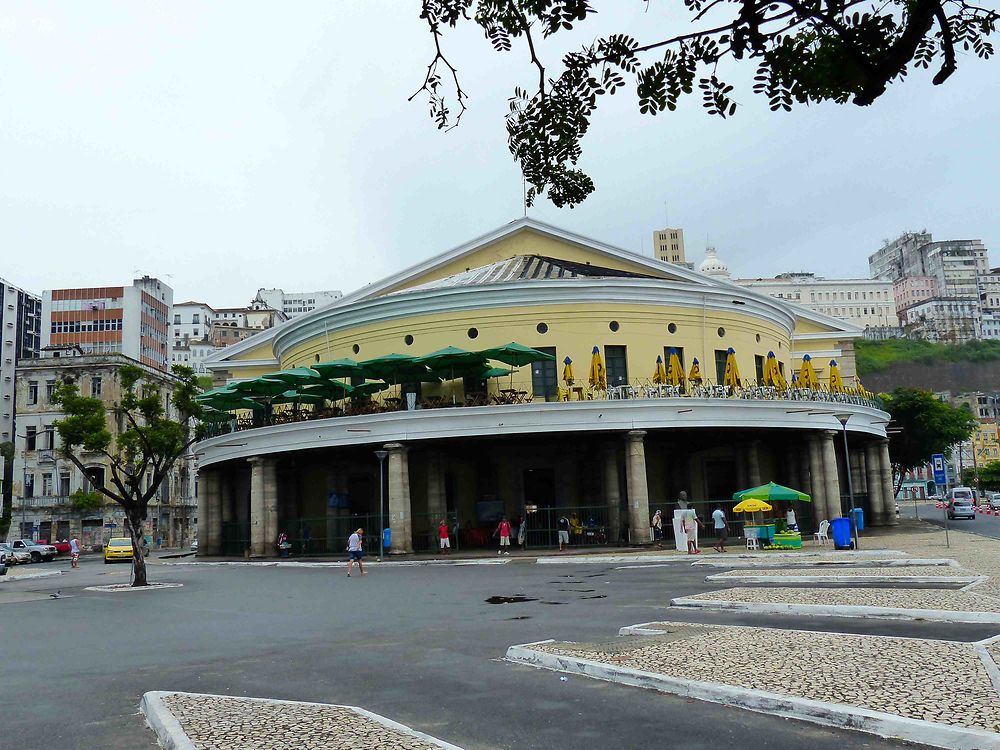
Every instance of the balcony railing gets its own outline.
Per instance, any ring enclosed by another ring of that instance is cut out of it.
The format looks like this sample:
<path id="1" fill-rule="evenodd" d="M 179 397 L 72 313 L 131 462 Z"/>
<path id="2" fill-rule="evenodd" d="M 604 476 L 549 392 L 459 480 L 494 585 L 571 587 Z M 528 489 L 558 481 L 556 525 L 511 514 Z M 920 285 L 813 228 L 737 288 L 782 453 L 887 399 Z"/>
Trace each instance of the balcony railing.
<path id="1" fill-rule="evenodd" d="M 614 386 L 605 391 L 579 387 L 559 388 L 555 398 L 556 403 L 602 400 L 666 400 L 707 399 L 730 402 L 748 401 L 825 402 L 882 408 L 881 401 L 868 391 L 852 389 L 836 392 L 824 388 L 812 389 L 790 388 L 784 390 L 756 384 L 734 387 L 707 382 L 694 386 L 690 384 L 677 386 L 639 382 L 633 384 Z M 321 419 L 408 411 L 407 400 L 396 397 L 362 399 L 351 399 L 346 405 L 323 408 L 286 408 L 270 413 L 236 417 L 227 422 L 207 424 L 206 438 L 249 429 Z M 492 394 L 469 394 L 462 400 L 434 396 L 416 400 L 413 406 L 417 409 L 445 409 L 527 404 L 545 400 L 526 391 L 505 389 Z"/>

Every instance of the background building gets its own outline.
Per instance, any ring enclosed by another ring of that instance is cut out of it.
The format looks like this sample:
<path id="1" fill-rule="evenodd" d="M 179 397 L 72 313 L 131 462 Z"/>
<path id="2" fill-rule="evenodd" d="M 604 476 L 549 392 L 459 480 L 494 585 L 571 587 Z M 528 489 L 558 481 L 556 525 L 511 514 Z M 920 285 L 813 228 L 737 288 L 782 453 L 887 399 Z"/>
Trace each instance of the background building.
<path id="1" fill-rule="evenodd" d="M 123 514 L 118 505 L 105 498 L 103 506 L 92 510 L 75 511 L 71 495 L 78 490 L 89 491 L 102 484 L 110 474 L 109 461 L 98 453 L 85 454 L 87 470 L 85 475 L 59 452 L 59 439 L 54 423 L 64 415 L 52 399 L 57 382 L 70 379 L 77 384 L 82 395 L 100 398 L 107 404 L 109 429 L 115 434 L 117 423 L 111 407 L 121 397 L 118 369 L 125 364 L 139 364 L 157 385 L 166 401 L 173 388 L 174 378 L 160 369 L 139 363 L 119 353 L 82 354 L 76 346 L 43 349 L 40 357 L 22 360 L 17 369 L 17 394 L 19 419 L 15 444 L 12 538 L 67 539 L 75 533 L 87 548 L 102 544 L 108 537 L 124 535 Z M 159 532 L 168 546 L 187 544 L 194 534 L 195 510 L 193 470 L 183 461 L 178 461 L 172 474 L 163 483 L 155 500 L 151 502 L 147 531 L 154 538 Z"/>
<path id="2" fill-rule="evenodd" d="M 144 276 L 128 287 L 118 286 L 46 290 L 42 299 L 42 347 L 63 347 L 77 345 L 86 354 L 119 353 L 164 372 L 170 368 L 172 340 L 169 335 L 169 325 L 172 318 L 173 292 L 168 285 L 155 278 Z"/>
<path id="3" fill-rule="evenodd" d="M 295 317 L 331 303 L 342 297 L 342 292 L 338 290 L 328 290 L 308 292 L 285 292 L 281 289 L 275 288 L 268 289 L 262 288 L 257 291 L 256 300 L 264 303 L 269 307 L 282 312 L 289 318 Z M 681 255 L 683 260 L 683 239 L 681 239 Z"/>
<path id="4" fill-rule="evenodd" d="M 689 268 L 693 265 L 686 262 L 684 232 L 682 228 L 665 228 L 653 232 L 653 242 L 654 256 L 657 260 L 678 264 Z"/>
<path id="5" fill-rule="evenodd" d="M 41 342 L 41 298 L 12 285 L 0 277 L 0 347 L 0 442 L 12 441 L 15 428 L 16 411 L 15 390 L 16 364 L 22 359 L 37 357 Z"/>

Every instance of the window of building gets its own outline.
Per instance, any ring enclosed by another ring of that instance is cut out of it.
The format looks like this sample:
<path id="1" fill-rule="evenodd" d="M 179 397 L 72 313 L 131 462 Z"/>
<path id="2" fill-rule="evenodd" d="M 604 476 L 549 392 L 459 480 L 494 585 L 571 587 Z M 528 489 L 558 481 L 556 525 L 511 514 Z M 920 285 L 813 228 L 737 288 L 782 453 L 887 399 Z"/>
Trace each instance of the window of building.
<path id="1" fill-rule="evenodd" d="M 23 497 L 28 498 L 34 497 L 34 473 L 26 471 L 24 475 L 23 490 Z"/>
<path id="2" fill-rule="evenodd" d="M 96 398 L 100 398 L 102 394 L 102 376 L 92 376 L 91 381 L 91 397 Z"/>
<path id="3" fill-rule="evenodd" d="M 556 347 L 533 347 L 540 351 L 552 355 L 552 359 L 533 363 L 531 368 L 533 393 L 535 398 L 550 401 L 558 400 L 558 392 Z"/>
<path id="4" fill-rule="evenodd" d="M 44 425 L 43 439 L 41 447 L 43 449 L 55 449 L 55 430 L 53 425 Z"/>
<path id="5" fill-rule="evenodd" d="M 53 477 L 52 473 L 47 472 L 42 474 L 42 497 L 50 497 L 53 493 Z"/>
<path id="6" fill-rule="evenodd" d="M 64 471 L 59 473 L 59 497 L 68 497 L 70 494 L 70 473 Z"/>
<path id="7" fill-rule="evenodd" d="M 46 398 L 48 402 L 51 402 L 53 398 L 56 382 L 55 380 L 48 380 L 46 383 Z"/>
<path id="8" fill-rule="evenodd" d="M 25 426 L 25 450 L 30 451 L 36 450 L 37 427 L 33 426 Z"/>
<path id="9" fill-rule="evenodd" d="M 38 383 L 35 381 L 30 381 L 28 385 L 27 404 L 32 405 L 36 405 L 38 402 Z"/>
<path id="10" fill-rule="evenodd" d="M 173 321 L 175 325 L 177 325 L 181 324 L 181 316 L 180 314 L 176 314 L 174 315 L 174 319 Z"/>
<path id="11" fill-rule="evenodd" d="M 728 354 L 728 350 L 722 349 L 714 351 L 715 357 L 716 383 L 723 383 L 726 366 L 726 362 Z"/>
<path id="12" fill-rule="evenodd" d="M 764 380 L 764 373 L 765 357 L 761 355 L 754 355 L 756 380 L 760 384 L 762 384 Z"/>
<path id="13" fill-rule="evenodd" d="M 624 385 L 628 384 L 627 359 L 627 346 L 605 346 L 605 357 L 607 378 L 607 382 L 609 387 Z"/>
<path id="14" fill-rule="evenodd" d="M 200 314 L 195 312 L 192 316 L 192 324 L 200 324 Z"/>

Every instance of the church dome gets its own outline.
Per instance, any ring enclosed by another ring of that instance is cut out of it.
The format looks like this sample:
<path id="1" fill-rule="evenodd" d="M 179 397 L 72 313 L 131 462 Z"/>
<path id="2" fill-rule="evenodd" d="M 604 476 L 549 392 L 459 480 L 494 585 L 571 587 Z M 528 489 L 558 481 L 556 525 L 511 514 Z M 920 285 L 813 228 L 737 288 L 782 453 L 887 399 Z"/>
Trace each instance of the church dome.
<path id="1" fill-rule="evenodd" d="M 699 266 L 699 271 L 710 276 L 725 278 L 731 277 L 728 265 L 718 258 L 715 247 L 710 246 L 706 248 L 705 257 Z"/>

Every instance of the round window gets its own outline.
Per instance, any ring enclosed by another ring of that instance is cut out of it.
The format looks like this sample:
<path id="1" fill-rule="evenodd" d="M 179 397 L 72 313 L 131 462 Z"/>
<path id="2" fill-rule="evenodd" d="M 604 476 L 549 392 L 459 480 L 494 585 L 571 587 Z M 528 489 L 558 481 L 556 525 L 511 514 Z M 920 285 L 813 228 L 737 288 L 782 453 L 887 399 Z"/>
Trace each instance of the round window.
<path id="1" fill-rule="evenodd" d="M 756 342 L 758 342 L 758 344 L 761 340 L 761 337 L 759 333 L 757 334 L 756 335 Z"/>
<path id="2" fill-rule="evenodd" d="M 314 360 L 315 362 L 319 362 L 320 360 L 320 356 L 318 353 L 314 355 Z"/>
<path id="3" fill-rule="evenodd" d="M 544 334 L 548 331 L 548 327 L 546 323 L 542 322 L 543 323 L 538 323 L 536 327 L 536 331 L 540 334 Z"/>
<path id="4" fill-rule="evenodd" d="M 672 334 L 677 332 L 677 327 L 675 323 L 670 323 L 667 328 L 668 328 L 668 332 Z"/>
<path id="5" fill-rule="evenodd" d="M 609 327 L 612 332 L 616 332 L 618 331 L 620 327 L 618 321 L 612 321 L 609 323 Z"/>
<path id="6" fill-rule="evenodd" d="M 724 327 L 720 327 L 717 329 L 717 333 L 719 337 L 724 337 L 726 333 L 725 329 Z"/>
<path id="7" fill-rule="evenodd" d="M 358 344 L 354 344 L 352 348 L 352 350 L 354 354 L 358 354 L 360 351 L 360 347 Z"/>
<path id="8" fill-rule="evenodd" d="M 412 345 L 414 341 L 414 337 L 411 335 L 407 334 L 404 338 L 404 343 L 408 346 Z"/>
<path id="9" fill-rule="evenodd" d="M 470 339 L 474 339 L 478 337 L 479 331 L 474 327 L 468 329 L 467 334 Z"/>

